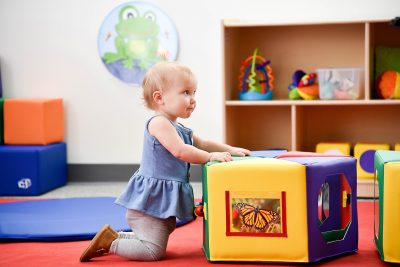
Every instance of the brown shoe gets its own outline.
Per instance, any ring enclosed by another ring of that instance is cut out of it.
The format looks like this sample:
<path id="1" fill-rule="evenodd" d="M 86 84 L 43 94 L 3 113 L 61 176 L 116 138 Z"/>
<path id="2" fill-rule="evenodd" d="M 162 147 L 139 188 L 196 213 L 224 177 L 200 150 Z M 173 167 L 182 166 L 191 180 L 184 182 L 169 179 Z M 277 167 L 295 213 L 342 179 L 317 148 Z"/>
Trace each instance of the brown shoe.
<path id="1" fill-rule="evenodd" d="M 101 229 L 95 236 L 92 240 L 89 245 L 83 253 L 80 258 L 80 262 L 86 262 L 95 257 L 103 256 L 104 254 L 108 253 L 111 245 L 114 240 L 118 237 L 118 233 L 111 228 L 109 224 L 105 224 Z"/>

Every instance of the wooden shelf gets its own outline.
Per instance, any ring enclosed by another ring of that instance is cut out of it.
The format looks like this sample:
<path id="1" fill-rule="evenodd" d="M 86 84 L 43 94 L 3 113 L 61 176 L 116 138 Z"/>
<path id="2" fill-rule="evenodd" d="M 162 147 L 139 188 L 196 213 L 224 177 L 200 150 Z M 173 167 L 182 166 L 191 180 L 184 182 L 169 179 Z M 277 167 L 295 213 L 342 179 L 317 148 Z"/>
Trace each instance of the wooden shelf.
<path id="1" fill-rule="evenodd" d="M 393 145 L 400 142 L 400 100 L 383 100 L 374 98 L 374 77 L 375 47 L 380 46 L 400 46 L 400 30 L 390 26 L 388 21 L 351 21 L 298 23 L 292 22 L 269 22 L 230 20 L 224 20 L 222 24 L 223 50 L 223 81 L 224 131 L 225 141 L 232 145 L 245 147 L 254 150 L 281 148 L 291 150 L 314 151 L 317 143 L 323 141 L 342 141 L 354 143 L 359 142 L 384 142 Z M 360 68 L 364 69 L 360 97 L 355 100 L 288 100 L 288 88 L 294 71 L 301 69 L 308 73 L 320 68 L 331 68 L 329 67 Z M 274 78 L 273 101 L 239 101 L 238 79 L 241 62 L 254 52 L 256 47 L 266 59 L 270 59 Z"/>
<path id="2" fill-rule="evenodd" d="M 381 100 L 375 99 L 377 100 L 283 100 L 261 101 L 251 101 L 231 100 L 225 101 L 225 106 L 280 106 L 278 105 L 285 106 L 311 106 L 315 105 L 316 106 L 321 105 L 325 106 L 346 105 L 400 105 L 400 100 Z"/>

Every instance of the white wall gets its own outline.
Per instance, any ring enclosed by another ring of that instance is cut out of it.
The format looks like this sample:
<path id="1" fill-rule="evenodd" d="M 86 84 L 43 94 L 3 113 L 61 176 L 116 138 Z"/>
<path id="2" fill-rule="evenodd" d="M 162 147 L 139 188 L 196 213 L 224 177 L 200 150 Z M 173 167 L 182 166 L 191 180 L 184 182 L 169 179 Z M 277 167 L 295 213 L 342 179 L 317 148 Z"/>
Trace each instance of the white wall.
<path id="1" fill-rule="evenodd" d="M 102 23 L 107 14 L 118 5 L 130 1 L 104 0 L 0 0 L 0 55 L 4 98 L 45 97 L 63 97 L 66 114 L 66 140 L 68 147 L 68 163 L 139 163 L 142 149 L 143 124 L 151 113 L 142 106 L 140 98 L 142 89 L 121 82 L 109 73 L 103 65 L 97 51 L 97 34 Z M 296 1 L 282 0 L 278 1 L 266 0 L 205 0 L 201 1 L 161 0 L 150 1 L 156 5 L 172 18 L 180 35 L 180 50 L 178 60 L 190 66 L 198 76 L 199 83 L 198 94 L 198 108 L 190 119 L 182 122 L 204 137 L 222 141 L 222 86 L 221 18 L 236 18 L 248 20 L 277 21 L 320 21 L 389 19 L 400 15 L 400 0 L 310 0 Z"/>

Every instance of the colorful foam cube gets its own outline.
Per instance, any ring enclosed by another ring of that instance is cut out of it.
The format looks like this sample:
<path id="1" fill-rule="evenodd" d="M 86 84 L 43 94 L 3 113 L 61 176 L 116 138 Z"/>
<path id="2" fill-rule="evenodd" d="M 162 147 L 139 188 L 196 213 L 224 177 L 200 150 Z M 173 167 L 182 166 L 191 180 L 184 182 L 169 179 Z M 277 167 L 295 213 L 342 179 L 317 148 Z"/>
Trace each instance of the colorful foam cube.
<path id="1" fill-rule="evenodd" d="M 281 154 L 278 158 L 252 158 L 223 163 L 212 162 L 204 165 L 203 170 L 204 230 L 203 249 L 208 261 L 257 261 L 280 262 L 315 262 L 325 258 L 356 251 L 358 246 L 358 232 L 356 192 L 356 159 L 349 157 L 293 157 L 281 158 Z"/>
<path id="2" fill-rule="evenodd" d="M 4 144 L 31 145 L 45 145 L 63 141 L 64 137 L 64 124 L 63 101 L 62 99 L 6 99 L 4 102 Z"/>
<path id="3" fill-rule="evenodd" d="M 382 260 L 387 262 L 400 263 L 400 236 L 399 232 L 400 224 L 400 214 L 399 210 L 400 196 L 400 151 L 384 151 L 378 150 L 375 154 L 375 161 L 374 161 L 376 172 L 375 180 L 378 184 L 378 192 L 375 191 L 375 198 L 374 213 L 375 217 L 374 230 L 374 241 Z"/>
<path id="4" fill-rule="evenodd" d="M 317 153 L 321 153 L 333 155 L 350 155 L 350 150 L 351 146 L 349 142 L 321 142 L 316 145 L 316 151 Z"/>
<path id="5" fill-rule="evenodd" d="M 391 145 L 384 143 L 357 143 L 354 147 L 354 156 L 357 160 L 357 179 L 374 179 L 374 156 L 376 150 L 389 150 Z"/>
<path id="6" fill-rule="evenodd" d="M 0 143 L 1 145 L 4 141 L 3 142 L 4 137 L 3 139 L 4 133 L 4 127 L 3 129 L 4 122 L 3 117 L 4 119 L 4 99 L 2 98 L 0 98 Z"/>
<path id="7" fill-rule="evenodd" d="M 34 145 L 30 146 L 4 145 L 0 146 L 0 195 L 5 196 L 25 196 L 38 195 L 66 184 L 67 178 L 66 143 L 57 143 L 48 145 L 40 146 Z"/>

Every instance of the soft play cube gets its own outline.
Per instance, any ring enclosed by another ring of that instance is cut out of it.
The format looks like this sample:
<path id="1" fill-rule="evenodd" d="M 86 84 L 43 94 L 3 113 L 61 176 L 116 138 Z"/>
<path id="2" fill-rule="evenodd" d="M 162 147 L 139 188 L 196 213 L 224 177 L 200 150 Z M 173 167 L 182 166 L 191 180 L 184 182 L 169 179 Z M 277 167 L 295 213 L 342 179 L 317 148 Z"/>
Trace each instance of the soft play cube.
<path id="1" fill-rule="evenodd" d="M 400 224 L 400 214 L 399 210 L 400 196 L 400 151 L 384 151 L 378 150 L 375 154 L 376 181 L 378 184 L 378 192 L 375 191 L 375 197 L 374 214 L 375 218 L 374 229 L 374 238 L 375 244 L 381 256 L 381 259 L 388 262 L 400 263 L 400 236 L 399 232 Z"/>
<path id="2" fill-rule="evenodd" d="M 63 103 L 63 99 L 6 99 L 4 102 L 4 143 L 7 144 L 30 145 L 39 144 L 44 145 L 63 141 L 64 135 L 64 126 Z"/>
<path id="3" fill-rule="evenodd" d="M 354 147 L 354 156 L 357 160 L 357 178 L 362 179 L 374 179 L 374 156 L 376 150 L 389 150 L 390 147 L 389 144 L 381 143 L 357 143 Z"/>
<path id="4" fill-rule="evenodd" d="M 213 162 L 205 164 L 203 168 L 204 235 L 203 242 L 203 249 L 208 261 L 260 261 L 283 262 L 314 262 L 325 258 L 356 251 L 358 246 L 358 230 L 356 196 L 356 160 L 350 157 L 311 157 L 304 157 L 280 159 L 272 158 L 251 158 L 222 163 Z"/>
<path id="5" fill-rule="evenodd" d="M 316 145 L 316 151 L 317 153 L 321 153 L 333 155 L 350 155 L 350 143 L 346 142 L 321 142 Z"/>
<path id="6" fill-rule="evenodd" d="M 1 145 L 4 141 L 3 142 L 4 136 L 4 129 L 3 124 L 4 126 L 4 119 L 3 121 L 4 115 L 4 99 L 2 98 L 0 98 L 0 143 Z"/>
<path id="7" fill-rule="evenodd" d="M 58 143 L 42 146 L 26 146 L 4 145 L 0 146 L 0 195 L 5 196 L 21 196 L 38 195 L 61 186 L 65 185 L 67 180 L 66 147 L 66 143 Z"/>

